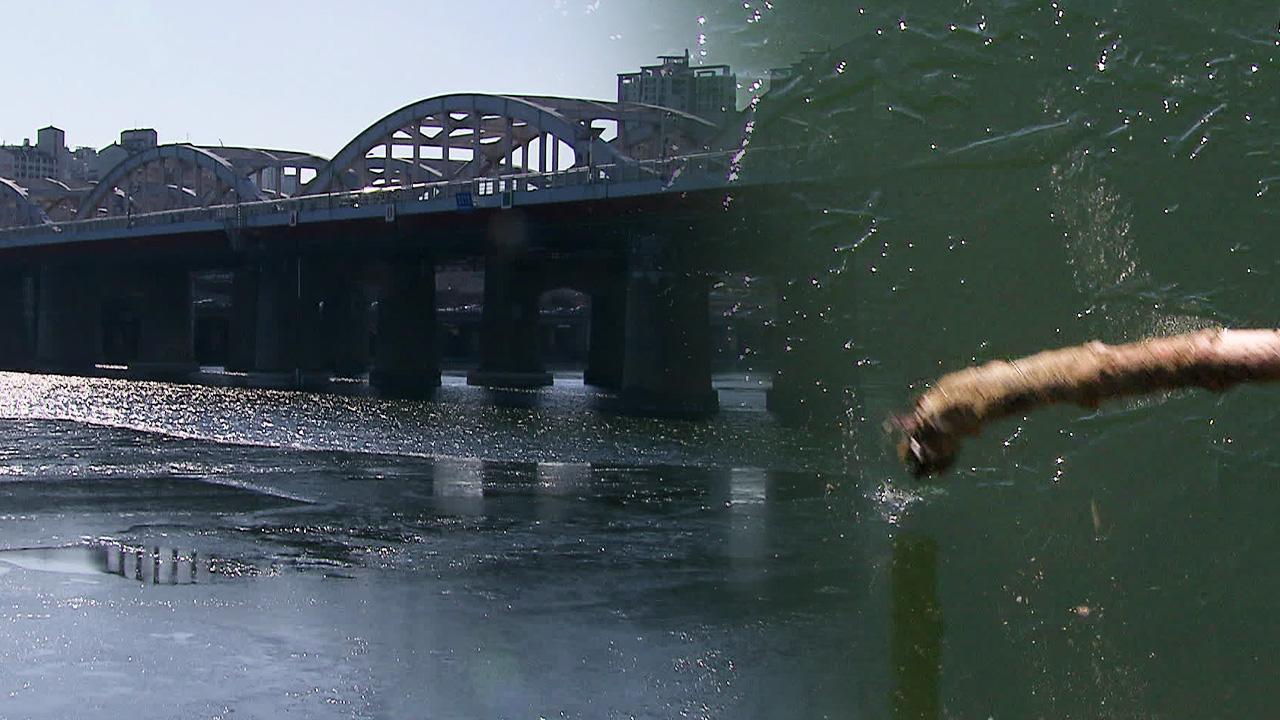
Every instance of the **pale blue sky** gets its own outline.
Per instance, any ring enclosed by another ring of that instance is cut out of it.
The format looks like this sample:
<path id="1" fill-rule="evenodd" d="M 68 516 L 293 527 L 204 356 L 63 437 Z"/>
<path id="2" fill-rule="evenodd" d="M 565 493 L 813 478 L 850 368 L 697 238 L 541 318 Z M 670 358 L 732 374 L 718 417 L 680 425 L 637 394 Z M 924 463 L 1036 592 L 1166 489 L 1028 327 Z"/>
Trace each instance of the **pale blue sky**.
<path id="1" fill-rule="evenodd" d="M 611 99 L 616 95 L 616 74 L 653 62 L 656 55 L 708 49 L 707 62 L 728 62 L 732 53 L 716 55 L 714 39 L 698 39 L 709 32 L 696 2 L 640 0 L 387 0 L 362 2 L 259 0 L 184 1 L 180 0 L 33 0 L 6 3 L 0 55 L 7 81 L 0 103 L 0 141 L 10 145 L 35 136 L 37 128 L 52 124 L 66 131 L 68 146 L 106 146 L 126 127 L 155 127 L 162 142 L 239 145 L 307 151 L 330 157 L 365 127 L 391 111 L 422 98 L 453 92 L 549 94 Z"/>

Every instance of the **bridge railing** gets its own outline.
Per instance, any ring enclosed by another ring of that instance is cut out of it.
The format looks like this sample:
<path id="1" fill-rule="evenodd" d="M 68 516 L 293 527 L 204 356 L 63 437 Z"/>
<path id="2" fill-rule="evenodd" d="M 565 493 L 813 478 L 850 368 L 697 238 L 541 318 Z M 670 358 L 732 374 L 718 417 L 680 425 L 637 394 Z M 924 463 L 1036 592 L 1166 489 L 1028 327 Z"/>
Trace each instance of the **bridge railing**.
<path id="1" fill-rule="evenodd" d="M 191 208 L 0 229 L 0 248 L 11 241 L 47 238 L 49 242 L 58 242 L 58 237 L 72 233 L 105 233 L 142 227 L 210 223 L 230 229 L 250 226 L 252 219 L 272 215 L 297 213 L 293 220 L 318 212 L 325 213 L 340 209 L 439 200 L 452 203 L 461 194 L 469 194 L 472 200 L 510 193 L 513 204 L 518 204 L 517 197 L 550 189 L 656 181 L 664 188 L 693 177 L 715 177 L 729 185 L 741 180 L 741 170 L 748 156 L 753 173 L 764 176 L 793 167 L 797 157 L 796 148 L 760 148 L 751 150 L 717 151 L 625 163 L 602 164 L 544 173 L 529 173 L 339 192 L 197 208 Z M 822 156 L 806 152 L 811 158 Z"/>

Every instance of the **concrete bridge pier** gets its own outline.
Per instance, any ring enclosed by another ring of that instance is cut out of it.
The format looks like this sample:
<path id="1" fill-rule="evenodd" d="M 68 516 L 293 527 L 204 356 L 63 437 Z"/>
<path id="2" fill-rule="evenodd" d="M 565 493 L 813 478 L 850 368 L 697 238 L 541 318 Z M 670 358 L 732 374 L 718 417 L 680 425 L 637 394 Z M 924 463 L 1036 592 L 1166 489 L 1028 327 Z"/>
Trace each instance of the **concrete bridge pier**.
<path id="1" fill-rule="evenodd" d="M 691 269 L 671 252 L 672 248 L 654 239 L 639 242 L 632 254 L 632 267 L 627 287 L 626 330 L 626 351 L 621 398 L 627 408 L 638 413 L 697 417 L 711 414 L 718 410 L 718 395 L 710 381 L 709 278 L 703 273 Z"/>
<path id="2" fill-rule="evenodd" d="M 622 389 L 626 354 L 626 337 L 628 278 L 624 263 L 622 268 L 612 269 L 606 273 L 607 279 L 603 286 L 591 295 L 591 310 L 587 366 L 584 373 L 584 382 L 588 385 L 616 391 Z"/>
<path id="3" fill-rule="evenodd" d="M 249 372 L 256 368 L 256 341 L 258 318 L 260 287 L 260 268 L 255 263 L 244 263 L 234 269 L 232 282 L 229 327 L 227 370 L 235 372 Z"/>
<path id="4" fill-rule="evenodd" d="M 330 382 L 333 373 L 334 339 L 331 333 L 332 300 L 329 293 L 336 273 L 332 264 L 319 259 L 297 260 L 296 269 L 296 294 L 293 356 L 298 386 L 305 389 L 323 390 Z"/>
<path id="5" fill-rule="evenodd" d="M 92 262 L 50 261 L 40 266 L 38 284 L 36 347 L 36 360 L 41 370 L 74 374 L 92 374 L 101 352 L 101 312 L 102 278 Z"/>
<path id="6" fill-rule="evenodd" d="M 368 363 L 368 335 L 362 288 L 359 281 L 360 264 L 344 258 L 321 258 L 275 260 L 263 264 L 257 273 L 258 293 L 258 316 L 255 320 L 259 372 L 294 374 L 294 385 L 301 388 L 322 389 L 329 385 L 333 375 L 362 376 Z M 272 327 L 280 335 L 273 340 L 263 336 Z M 281 345 L 281 339 L 289 343 L 287 347 Z"/>
<path id="7" fill-rule="evenodd" d="M 353 377 L 362 376 L 369 364 L 369 335 L 367 305 L 361 277 L 362 267 L 345 259 L 325 258 L 302 260 L 295 257 L 265 257 L 237 268 L 233 279 L 231 318 L 229 370 L 254 373 L 259 383 L 290 387 L 323 388 L 335 374 Z"/>
<path id="8" fill-rule="evenodd" d="M 369 369 L 371 360 L 370 341 L 369 304 L 365 287 L 359 276 L 359 266 L 353 262 L 350 267 L 341 269 L 335 274 L 325 302 L 325 322 L 329 332 L 333 371 L 335 375 L 348 378 L 362 377 Z"/>
<path id="9" fill-rule="evenodd" d="M 359 283 L 360 262 L 343 257 L 322 257 L 298 262 L 295 349 L 294 355 L 300 386 L 310 388 L 322 388 L 329 384 L 334 375 L 362 376 L 368 363 L 368 346 L 367 325 L 363 305 L 363 291 Z"/>
<path id="10" fill-rule="evenodd" d="M 376 322 L 376 337 L 373 364 L 369 374 L 369 384 L 385 395 L 399 397 L 424 397 L 441 384 L 436 335 L 435 267 L 431 260 L 423 258 L 409 258 L 391 262 L 386 268 L 380 285 Z"/>
<path id="11" fill-rule="evenodd" d="M 27 268 L 19 266 L 0 269 L 0 368 L 12 370 L 26 369 L 31 365 L 35 357 L 36 300 L 35 296 L 36 280 Z"/>
<path id="12" fill-rule="evenodd" d="M 479 367 L 468 375 L 468 385 L 511 388 L 532 388 L 552 385 L 553 379 L 543 366 L 538 351 L 539 307 L 538 303 L 541 290 L 541 263 L 527 256 L 496 251 L 486 258 Z"/>
<path id="13" fill-rule="evenodd" d="M 138 342 L 136 361 L 128 363 L 130 376 L 142 378 L 172 380 L 185 378 L 199 369 L 194 350 L 194 315 L 191 274 L 186 266 L 171 264 L 158 264 L 140 268 L 132 273 L 137 294 Z"/>
<path id="14" fill-rule="evenodd" d="M 295 380 L 298 363 L 297 337 L 299 294 L 298 259 L 286 257 L 274 257 L 261 260 L 253 274 L 257 292 L 253 300 L 256 310 L 253 326 L 253 358 L 252 371 L 257 374 L 274 375 L 284 384 L 290 384 Z"/>

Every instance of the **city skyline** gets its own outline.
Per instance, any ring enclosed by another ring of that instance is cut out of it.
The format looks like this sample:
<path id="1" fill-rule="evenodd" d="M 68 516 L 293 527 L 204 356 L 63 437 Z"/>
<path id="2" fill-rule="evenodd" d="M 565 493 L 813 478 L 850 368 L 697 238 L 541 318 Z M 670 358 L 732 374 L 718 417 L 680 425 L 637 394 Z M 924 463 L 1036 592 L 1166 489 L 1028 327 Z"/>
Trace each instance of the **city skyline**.
<path id="1" fill-rule="evenodd" d="M 19 33 L 0 50 L 0 58 L 11 66 L 33 66 L 40 69 L 17 78 L 17 101 L 0 113 L 0 144 L 18 145 L 51 124 L 65 131 L 67 147 L 103 148 L 117 141 L 122 130 L 141 127 L 157 129 L 160 143 L 243 146 L 304 151 L 330 157 L 359 132 L 389 112 L 422 98 L 461 92 L 539 94 L 613 99 L 619 74 L 650 63 L 655 56 L 693 49 L 693 63 L 727 62 L 729 53 L 709 53 L 707 19 L 690 8 L 674 9 L 632 1 L 500 0 L 483 8 L 443 11 L 420 3 L 390 2 L 361 18 L 368 32 L 353 31 L 351 10 L 328 0 L 310 4 L 305 15 L 276 4 L 265 5 L 236 0 L 211 9 L 140 2 L 98 5 L 69 0 L 9 9 L 18 27 L 53 28 L 65 45 L 59 53 L 49 53 L 47 32 Z M 77 17 L 77 23 L 59 23 L 62 17 Z"/>

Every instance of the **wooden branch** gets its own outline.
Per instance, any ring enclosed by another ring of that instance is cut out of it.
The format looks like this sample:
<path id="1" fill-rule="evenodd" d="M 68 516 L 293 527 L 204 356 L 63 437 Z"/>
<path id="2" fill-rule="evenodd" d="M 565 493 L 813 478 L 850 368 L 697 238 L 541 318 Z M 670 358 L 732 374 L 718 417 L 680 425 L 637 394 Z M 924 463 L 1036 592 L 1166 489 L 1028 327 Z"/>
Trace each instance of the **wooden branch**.
<path id="1" fill-rule="evenodd" d="M 977 434 L 985 423 L 1053 403 L 1072 403 L 1092 409 L 1106 399 L 1196 386 L 1221 392 L 1239 382 L 1280 380 L 1280 330 L 1234 330 L 1214 329 L 1114 346 L 1093 342 L 1080 346 L 1048 351 L 1012 361 L 997 361 L 945 375 L 917 399 L 913 411 L 889 420 L 900 434 L 898 449 L 900 459 L 916 477 L 943 472 L 952 465 L 963 437 Z"/>

